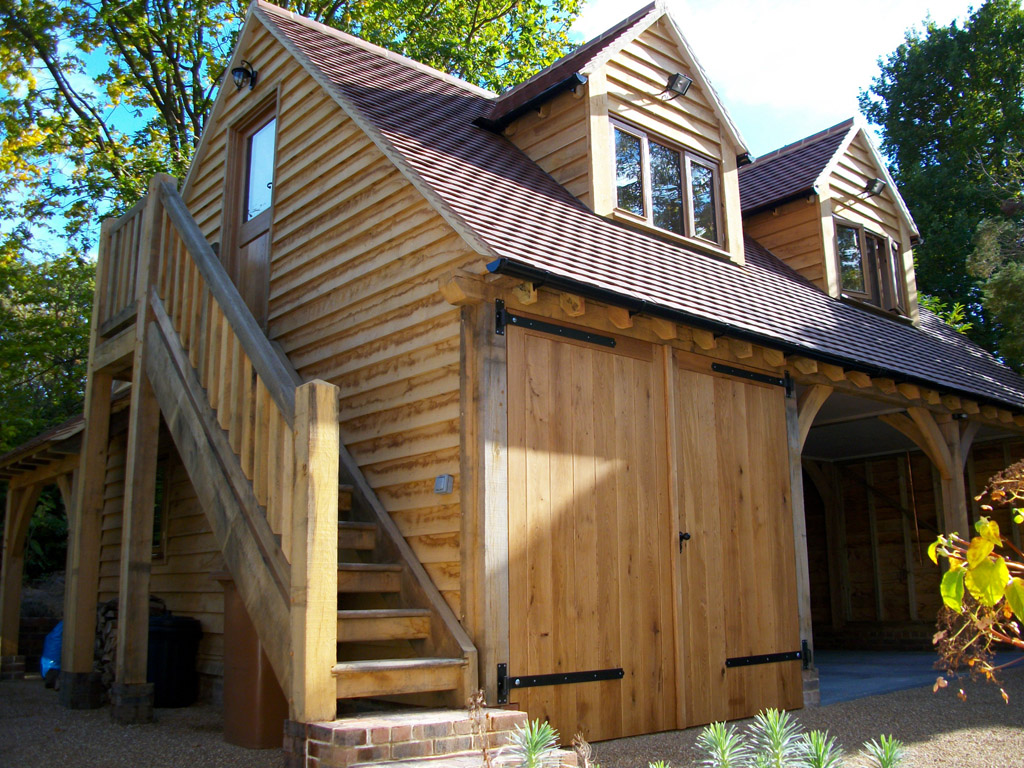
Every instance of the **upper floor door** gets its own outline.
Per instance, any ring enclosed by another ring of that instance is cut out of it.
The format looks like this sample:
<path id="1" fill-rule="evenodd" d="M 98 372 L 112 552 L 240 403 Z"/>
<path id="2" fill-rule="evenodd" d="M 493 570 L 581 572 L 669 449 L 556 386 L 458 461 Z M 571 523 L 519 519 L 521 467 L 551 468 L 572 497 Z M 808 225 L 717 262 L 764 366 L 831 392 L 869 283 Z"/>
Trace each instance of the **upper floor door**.
<path id="1" fill-rule="evenodd" d="M 244 301 L 261 327 L 266 329 L 268 305 L 270 268 L 270 233 L 273 214 L 277 114 L 271 106 L 257 110 L 233 132 L 232 168 L 228 175 L 229 188 L 226 213 L 230 218 L 226 240 L 226 265 Z"/>

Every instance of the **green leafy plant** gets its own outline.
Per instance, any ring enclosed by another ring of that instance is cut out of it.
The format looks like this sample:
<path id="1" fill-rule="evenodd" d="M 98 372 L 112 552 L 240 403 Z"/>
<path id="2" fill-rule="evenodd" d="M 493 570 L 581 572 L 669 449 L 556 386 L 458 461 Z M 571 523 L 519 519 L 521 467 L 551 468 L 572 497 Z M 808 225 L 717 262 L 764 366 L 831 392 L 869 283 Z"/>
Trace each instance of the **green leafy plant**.
<path id="1" fill-rule="evenodd" d="M 656 761 L 648 763 L 648 768 L 672 768 L 668 762 L 661 760 Z"/>
<path id="2" fill-rule="evenodd" d="M 701 763 L 708 768 L 743 768 L 748 765 L 751 754 L 750 749 L 736 729 L 734 725 L 719 722 L 710 724 L 703 729 L 697 740 L 697 746 L 709 756 Z"/>
<path id="3" fill-rule="evenodd" d="M 799 726 L 786 711 L 771 708 L 758 714 L 748 729 L 756 757 L 756 764 L 765 768 L 785 768 L 793 763 L 800 756 Z"/>
<path id="4" fill-rule="evenodd" d="M 559 764 L 558 746 L 559 742 L 559 733 L 547 722 L 542 722 L 538 719 L 528 723 L 524 726 L 518 726 L 511 735 L 509 744 L 505 748 L 501 763 L 517 768 L 552 768 Z"/>
<path id="5" fill-rule="evenodd" d="M 865 742 L 863 746 L 869 755 L 871 768 L 896 768 L 903 763 L 905 755 L 905 748 L 903 743 L 891 735 L 887 736 L 881 735 L 878 741 L 872 740 Z"/>
<path id="6" fill-rule="evenodd" d="M 1003 535 L 997 522 L 983 515 L 975 524 L 975 535 L 968 541 L 956 533 L 941 535 L 929 546 L 928 555 L 937 565 L 940 557 L 947 558 L 948 567 L 940 583 L 940 591 L 946 609 L 940 616 L 940 627 L 933 640 L 950 676 L 963 666 L 992 682 L 997 682 L 996 673 L 1009 664 L 993 665 L 993 644 L 1000 643 L 1024 650 L 1021 622 L 1024 618 L 1024 553 L 1007 537 Z M 1011 505 L 1014 522 L 1018 524 L 1024 520 L 1024 462 L 1020 462 L 995 475 L 978 499 L 988 498 L 991 503 L 982 505 L 983 510 L 992 512 L 994 503 Z M 939 676 L 933 689 L 937 691 L 948 686 L 947 677 Z M 961 687 L 957 695 L 964 700 L 966 695 Z M 1001 689 L 1004 700 L 1008 701 L 1008 695 Z"/>
<path id="7" fill-rule="evenodd" d="M 837 745 L 834 737 L 830 737 L 827 731 L 813 730 L 802 735 L 800 739 L 800 748 L 802 757 L 801 768 L 840 768 L 843 763 L 843 750 Z"/>
<path id="8" fill-rule="evenodd" d="M 842 768 L 844 764 L 844 753 L 827 731 L 815 730 L 804 734 L 798 723 L 786 712 L 769 708 L 757 715 L 745 734 L 739 733 L 734 725 L 714 722 L 703 729 L 697 740 L 697 747 L 708 755 L 701 765 L 711 768 Z M 872 740 L 863 744 L 870 761 L 870 768 L 897 768 L 903 761 L 905 752 L 903 743 L 891 736 L 882 735 L 878 741 Z M 649 768 L 655 768 L 655 764 L 649 764 Z"/>

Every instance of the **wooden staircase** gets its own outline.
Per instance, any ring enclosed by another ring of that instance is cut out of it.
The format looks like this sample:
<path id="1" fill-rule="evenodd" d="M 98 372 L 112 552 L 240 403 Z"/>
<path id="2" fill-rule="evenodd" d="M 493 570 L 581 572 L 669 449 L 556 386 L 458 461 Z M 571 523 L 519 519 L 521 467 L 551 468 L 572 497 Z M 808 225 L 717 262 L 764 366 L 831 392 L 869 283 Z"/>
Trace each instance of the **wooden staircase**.
<path id="1" fill-rule="evenodd" d="M 401 695 L 448 692 L 447 698 L 465 696 L 463 684 L 468 662 L 464 654 L 454 657 L 437 657 L 430 653 L 432 609 L 422 605 L 412 605 L 403 595 L 403 579 L 408 580 L 406 565 L 388 556 L 389 548 L 383 545 L 379 524 L 353 519 L 353 487 L 344 485 L 339 489 L 338 556 L 338 662 L 332 669 L 339 700 L 378 697 L 393 698 Z M 456 706 L 462 702 L 450 701 Z"/>
<path id="2" fill-rule="evenodd" d="M 325 721 L 336 715 L 337 700 L 417 695 L 416 703 L 461 707 L 477 685 L 476 649 L 338 436 L 337 388 L 323 381 L 303 382 L 259 327 L 187 209 L 170 177 L 154 178 L 148 197 L 118 221 L 105 222 L 97 278 L 98 305 L 94 319 L 101 331 L 90 357 L 105 361 L 104 376 L 135 366 L 132 415 L 141 372 L 152 385 L 151 399 L 165 419 L 223 555 L 297 721 Z"/>

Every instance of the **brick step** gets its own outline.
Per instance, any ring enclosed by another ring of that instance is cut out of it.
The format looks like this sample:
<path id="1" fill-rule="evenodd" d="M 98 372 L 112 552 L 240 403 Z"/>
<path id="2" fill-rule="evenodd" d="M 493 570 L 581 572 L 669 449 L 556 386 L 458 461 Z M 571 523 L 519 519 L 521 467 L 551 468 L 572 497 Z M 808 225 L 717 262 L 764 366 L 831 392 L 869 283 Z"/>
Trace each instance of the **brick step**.
<path id="1" fill-rule="evenodd" d="M 399 591 L 402 566 L 398 564 L 352 563 L 338 563 L 338 579 L 337 592 L 342 593 L 359 593 L 368 592 L 393 593 Z"/>
<path id="2" fill-rule="evenodd" d="M 342 699 L 397 695 L 401 694 L 453 690 L 459 686 L 466 663 L 466 659 L 448 658 L 407 658 L 354 661 L 338 663 L 331 669 L 336 681 L 337 698 Z"/>
<path id="3" fill-rule="evenodd" d="M 362 762 L 352 764 L 351 768 L 442 768 L 487 768 L 487 764 L 484 759 L 480 750 L 450 754 L 400 760 L 393 760 L 381 762 Z M 575 753 L 567 750 L 560 750 L 558 754 L 559 761 L 556 765 L 560 768 L 575 768 L 578 764 Z M 491 766 L 501 764 L 499 759 L 500 749 L 490 750 Z"/>
<path id="4" fill-rule="evenodd" d="M 376 524 L 346 521 L 339 521 L 338 540 L 338 549 L 367 550 L 372 550 L 376 547 L 377 528 Z"/>
<path id="5" fill-rule="evenodd" d="M 371 609 L 367 610 L 338 610 L 338 642 L 349 642 L 391 640 L 409 640 L 426 638 L 429 634 L 431 612 L 427 609 Z"/>

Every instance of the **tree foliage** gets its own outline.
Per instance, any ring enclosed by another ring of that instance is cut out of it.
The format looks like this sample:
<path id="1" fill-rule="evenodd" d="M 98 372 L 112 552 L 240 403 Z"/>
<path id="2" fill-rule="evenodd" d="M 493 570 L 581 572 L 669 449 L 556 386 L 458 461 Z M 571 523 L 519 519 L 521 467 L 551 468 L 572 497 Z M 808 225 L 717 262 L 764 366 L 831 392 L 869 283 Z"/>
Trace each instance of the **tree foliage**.
<path id="1" fill-rule="evenodd" d="M 918 287 L 948 304 L 963 303 L 973 326 L 969 335 L 990 348 L 999 349 L 1000 326 L 986 310 L 979 277 L 967 269 L 978 223 L 999 213 L 1001 191 L 993 181 L 1024 148 L 1024 15 L 1020 0 L 987 0 L 963 22 L 941 26 L 928 21 L 922 30 L 909 30 L 902 45 L 880 62 L 881 72 L 859 98 L 862 111 L 881 130 L 882 148 L 892 166 L 893 173 L 921 231 L 924 242 L 916 248 Z"/>

